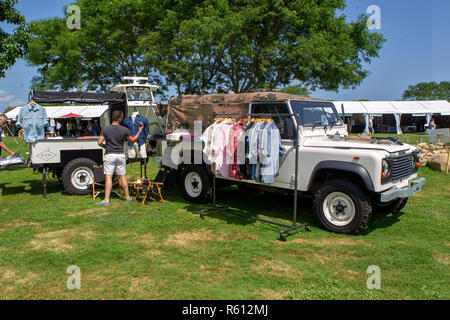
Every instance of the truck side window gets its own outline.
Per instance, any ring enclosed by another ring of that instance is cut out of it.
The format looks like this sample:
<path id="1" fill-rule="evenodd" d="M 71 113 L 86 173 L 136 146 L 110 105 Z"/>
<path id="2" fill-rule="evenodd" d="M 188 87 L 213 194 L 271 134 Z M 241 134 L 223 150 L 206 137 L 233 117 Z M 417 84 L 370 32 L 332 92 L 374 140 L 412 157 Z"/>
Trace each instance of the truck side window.
<path id="1" fill-rule="evenodd" d="M 252 103 L 251 114 L 257 113 L 268 114 L 284 114 L 289 113 L 289 110 L 287 104 L 282 102 L 281 103 L 277 103 Z M 274 116 L 273 119 L 280 131 L 281 139 L 293 139 L 295 136 L 295 125 L 293 119 L 289 117 Z"/>

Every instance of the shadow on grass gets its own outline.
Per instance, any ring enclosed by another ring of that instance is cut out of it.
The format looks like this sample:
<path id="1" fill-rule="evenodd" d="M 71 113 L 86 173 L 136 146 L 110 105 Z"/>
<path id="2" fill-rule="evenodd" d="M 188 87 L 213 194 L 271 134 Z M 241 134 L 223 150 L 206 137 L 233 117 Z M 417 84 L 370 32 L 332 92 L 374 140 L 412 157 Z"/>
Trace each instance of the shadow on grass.
<path id="1" fill-rule="evenodd" d="M 396 223 L 400 221 L 400 217 L 406 212 L 402 211 L 396 214 L 390 214 L 374 213 L 368 227 L 363 231 L 359 235 L 365 236 L 376 230 L 383 229 L 390 227 Z"/>
<path id="2" fill-rule="evenodd" d="M 43 195 L 43 190 L 42 181 L 36 180 L 29 181 L 23 181 L 21 186 L 7 186 L 11 183 L 1 184 L 0 185 L 3 188 L 3 195 L 15 195 L 22 194 L 26 193 L 30 195 Z M 47 194 L 59 193 L 63 195 L 69 195 L 63 188 L 59 181 L 49 180 L 51 181 L 47 181 Z"/>
<path id="3" fill-rule="evenodd" d="M 287 196 L 269 193 L 260 192 L 252 194 L 245 194 L 239 193 L 238 189 L 234 187 L 229 187 L 217 190 L 217 206 L 226 206 L 234 212 L 276 222 L 287 225 L 291 225 L 293 218 L 293 196 Z M 244 225 L 252 225 L 258 222 L 258 221 L 240 216 L 224 211 L 209 211 L 204 214 L 206 219 L 216 219 L 224 221 L 228 224 Z M 303 197 L 298 197 L 297 224 L 307 223 L 315 227 L 317 226 L 311 215 L 311 199 Z M 212 203 L 203 205 L 191 204 L 183 208 L 194 215 L 199 215 L 201 210 L 212 208 Z M 265 224 L 269 230 L 279 233 L 284 227 L 271 224 Z"/>

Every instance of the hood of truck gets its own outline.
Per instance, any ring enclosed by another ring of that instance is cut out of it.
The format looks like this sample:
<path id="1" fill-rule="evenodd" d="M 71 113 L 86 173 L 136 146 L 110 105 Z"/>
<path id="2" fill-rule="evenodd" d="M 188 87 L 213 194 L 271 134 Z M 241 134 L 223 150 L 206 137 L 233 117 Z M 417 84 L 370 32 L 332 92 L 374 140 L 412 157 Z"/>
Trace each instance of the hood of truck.
<path id="1" fill-rule="evenodd" d="M 303 146 L 306 147 L 332 148 L 355 149 L 374 150 L 378 150 L 385 151 L 390 153 L 394 153 L 411 150 L 412 146 L 405 144 L 401 145 L 395 144 L 372 143 L 368 140 L 345 140 L 335 141 L 331 139 L 323 138 L 310 138 L 312 139 L 307 139 L 303 142 Z"/>

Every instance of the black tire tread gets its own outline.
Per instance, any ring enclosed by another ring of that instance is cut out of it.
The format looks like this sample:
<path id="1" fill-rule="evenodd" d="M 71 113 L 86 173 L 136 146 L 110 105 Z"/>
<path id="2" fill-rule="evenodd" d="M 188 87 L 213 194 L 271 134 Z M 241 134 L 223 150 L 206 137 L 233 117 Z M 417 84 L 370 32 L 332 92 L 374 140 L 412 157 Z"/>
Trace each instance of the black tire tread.
<path id="1" fill-rule="evenodd" d="M 369 197 L 356 185 L 349 181 L 339 179 L 335 179 L 327 182 L 320 187 L 314 196 L 313 205 L 317 220 L 318 220 L 322 227 L 330 231 L 338 233 L 357 235 L 367 227 L 370 222 L 372 214 L 372 205 Z M 342 227 L 333 226 L 329 225 L 325 222 L 326 218 L 322 217 L 322 201 L 325 199 L 326 195 L 334 191 L 347 191 L 349 196 L 351 196 L 354 201 L 356 208 L 356 215 L 354 220 L 348 226 Z"/>
<path id="2" fill-rule="evenodd" d="M 93 168 L 97 163 L 90 159 L 86 158 L 78 158 L 69 162 L 64 168 L 61 173 L 62 181 L 64 187 L 67 192 L 72 195 L 85 195 L 90 193 L 89 189 L 88 187 L 85 191 L 81 191 L 73 186 L 71 182 L 71 174 L 74 169 L 80 166 L 87 166 Z"/>

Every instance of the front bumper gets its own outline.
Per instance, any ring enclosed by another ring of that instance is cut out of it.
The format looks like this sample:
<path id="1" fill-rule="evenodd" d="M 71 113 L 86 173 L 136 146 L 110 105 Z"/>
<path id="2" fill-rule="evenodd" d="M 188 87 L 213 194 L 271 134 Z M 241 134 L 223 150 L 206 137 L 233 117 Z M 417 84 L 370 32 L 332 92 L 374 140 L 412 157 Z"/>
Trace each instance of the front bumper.
<path id="1" fill-rule="evenodd" d="M 411 196 L 416 193 L 420 192 L 423 185 L 425 184 L 426 180 L 425 178 L 418 178 L 411 181 L 410 180 L 409 186 L 401 189 L 394 189 L 394 188 L 381 193 L 380 196 L 380 202 L 383 203 L 389 202 L 395 199 L 402 198 L 407 198 Z"/>

